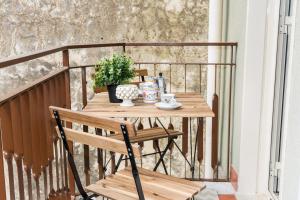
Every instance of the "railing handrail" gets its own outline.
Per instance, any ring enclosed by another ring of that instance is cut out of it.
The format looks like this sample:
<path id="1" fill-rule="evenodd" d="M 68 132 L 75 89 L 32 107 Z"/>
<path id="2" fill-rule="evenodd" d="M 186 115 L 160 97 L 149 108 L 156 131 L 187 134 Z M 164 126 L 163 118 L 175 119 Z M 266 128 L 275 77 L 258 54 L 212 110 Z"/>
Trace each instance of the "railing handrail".
<path id="1" fill-rule="evenodd" d="M 178 46 L 176 47 L 192 46 L 237 46 L 238 42 L 150 42 L 146 43 L 109 43 L 87 44 L 78 44 L 68 45 L 37 51 L 32 53 L 9 57 L 8 58 L 0 59 L 0 68 L 8 67 L 9 66 L 19 64 L 25 62 L 42 57 L 55 53 L 65 50 L 74 49 L 96 48 L 101 47 L 132 47 L 137 46 L 135 47 L 142 46 L 146 47 L 149 46 Z"/>

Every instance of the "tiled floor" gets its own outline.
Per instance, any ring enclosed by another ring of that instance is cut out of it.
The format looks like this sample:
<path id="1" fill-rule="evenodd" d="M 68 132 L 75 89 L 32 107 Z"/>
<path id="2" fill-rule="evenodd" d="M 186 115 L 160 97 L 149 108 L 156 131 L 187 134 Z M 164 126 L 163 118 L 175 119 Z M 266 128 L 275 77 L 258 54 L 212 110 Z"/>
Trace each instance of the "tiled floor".
<path id="1" fill-rule="evenodd" d="M 236 195 L 217 195 L 219 196 L 219 200 L 237 200 L 235 196 Z"/>
<path id="2" fill-rule="evenodd" d="M 230 182 L 205 182 L 206 187 L 209 189 L 215 190 L 218 194 L 227 195 L 231 195 L 235 194 L 235 190 Z"/>
<path id="3" fill-rule="evenodd" d="M 206 182 L 207 189 L 209 189 L 215 191 L 218 195 L 219 200 L 237 200 L 234 194 L 235 194 L 235 190 L 230 182 Z"/>

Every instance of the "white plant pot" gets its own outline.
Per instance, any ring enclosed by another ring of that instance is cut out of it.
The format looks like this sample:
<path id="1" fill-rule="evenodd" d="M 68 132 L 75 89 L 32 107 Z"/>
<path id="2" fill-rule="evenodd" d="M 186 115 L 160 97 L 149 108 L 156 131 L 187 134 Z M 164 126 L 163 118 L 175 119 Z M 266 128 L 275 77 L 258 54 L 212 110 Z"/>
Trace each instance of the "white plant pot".
<path id="1" fill-rule="evenodd" d="M 118 99 L 122 99 L 123 101 L 120 105 L 120 106 L 129 107 L 134 106 L 134 103 L 132 101 L 133 99 L 137 99 L 139 94 L 138 87 L 135 85 L 130 84 L 126 85 L 119 85 L 116 89 L 116 95 Z"/>

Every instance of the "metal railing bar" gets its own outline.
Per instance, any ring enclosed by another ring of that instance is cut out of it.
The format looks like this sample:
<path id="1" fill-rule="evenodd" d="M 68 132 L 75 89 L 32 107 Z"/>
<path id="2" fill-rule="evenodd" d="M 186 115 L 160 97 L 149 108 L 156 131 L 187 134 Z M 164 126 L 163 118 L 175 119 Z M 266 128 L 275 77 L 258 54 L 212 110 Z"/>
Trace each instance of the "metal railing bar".
<path id="1" fill-rule="evenodd" d="M 187 77 L 186 79 L 187 71 L 187 64 L 185 64 L 184 67 L 184 84 L 185 88 L 184 89 L 186 93 L 187 90 Z"/>
<path id="2" fill-rule="evenodd" d="M 72 44 L 65 47 L 68 49 L 84 49 L 91 48 L 108 47 L 122 47 L 122 51 L 123 51 L 125 46 L 126 46 L 126 43 L 100 43 L 98 44 Z"/>
<path id="3" fill-rule="evenodd" d="M 171 65 L 199 65 L 199 68 L 202 65 L 216 66 L 219 67 L 232 66 L 232 67 L 237 65 L 234 63 L 201 63 L 184 63 L 162 62 L 136 62 L 133 64 L 138 65 L 142 65 L 147 64 L 152 65 L 150 64 L 164 65 L 162 64 Z M 91 67 L 95 67 L 95 64 L 91 65 L 87 65 L 75 66 L 72 67 L 71 65 L 70 69 L 87 68 Z"/>
<path id="4" fill-rule="evenodd" d="M 217 65 L 230 66 L 234 66 L 237 64 L 233 63 L 213 63 L 197 62 L 138 62 L 140 61 L 133 63 L 135 64 L 161 64 L 161 65 L 164 64 L 181 65 L 214 65 L 212 66 Z"/>
<path id="5" fill-rule="evenodd" d="M 125 43 L 125 46 L 236 46 L 239 44 L 236 42 L 149 42 L 145 43 Z"/>
<path id="6" fill-rule="evenodd" d="M 8 67 L 9 66 L 19 64 L 25 62 L 42 57 L 55 53 L 68 49 L 65 47 L 55 47 L 57 48 L 52 48 L 44 50 L 38 51 L 37 51 L 33 53 L 24 54 L 19 56 L 14 56 L 2 59 L 0 59 L 0 68 Z"/>
<path id="7" fill-rule="evenodd" d="M 172 70 L 171 65 L 173 64 L 169 64 L 169 79 L 170 89 L 169 90 L 171 94 L 172 91 Z"/>
<path id="8" fill-rule="evenodd" d="M 229 181 L 230 177 L 230 167 L 231 159 L 230 155 L 231 141 L 231 130 L 232 110 L 232 88 L 233 84 L 232 82 L 233 76 L 233 72 L 231 67 L 230 69 L 229 86 L 229 97 L 228 114 L 228 134 L 227 141 L 228 139 L 227 154 L 227 178 Z M 234 57 L 234 49 L 232 46 L 231 51 L 231 62 L 233 62 Z"/>
<path id="9" fill-rule="evenodd" d="M 202 90 L 202 66 L 200 63 L 199 68 L 200 66 L 199 71 L 199 76 L 200 88 L 200 92 L 199 90 L 201 96 Z"/>
<path id="10" fill-rule="evenodd" d="M 71 49 L 84 49 L 89 48 L 110 47 L 121 47 L 124 49 L 126 46 L 131 47 L 147 46 L 151 47 L 151 46 L 155 47 L 160 46 L 171 46 L 175 47 L 178 46 L 182 47 L 187 46 L 218 46 L 233 47 L 237 47 L 238 43 L 236 42 L 186 42 L 178 43 L 158 42 L 155 42 L 151 43 L 112 43 L 90 44 L 75 44 L 58 47 L 46 49 L 47 50 L 42 50 L 27 54 L 0 59 L 0 68 L 1 68 L 21 63 L 35 59 L 55 53 L 61 51 Z"/>

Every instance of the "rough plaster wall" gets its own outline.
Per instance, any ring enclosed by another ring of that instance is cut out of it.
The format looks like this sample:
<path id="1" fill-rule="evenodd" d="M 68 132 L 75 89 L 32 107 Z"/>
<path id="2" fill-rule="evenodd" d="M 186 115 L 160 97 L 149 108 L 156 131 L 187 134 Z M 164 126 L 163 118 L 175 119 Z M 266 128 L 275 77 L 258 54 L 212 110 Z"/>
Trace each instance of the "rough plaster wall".
<path id="1" fill-rule="evenodd" d="M 54 0 L 50 1 L 13 1 L 0 0 L 0 21 L 1 25 L 0 34 L 0 58 L 27 53 L 51 47 L 60 46 L 64 44 L 81 43 L 125 42 L 146 42 L 169 41 L 174 42 L 207 41 L 207 16 L 208 0 L 179 0 L 157 1 L 148 0 L 122 1 L 113 0 L 99 1 L 96 0 L 88 1 L 71 0 L 61 1 Z M 55 66 L 60 66 L 60 54 L 56 54 L 51 56 L 22 64 L 16 68 L 12 68 L 5 70 L 0 70 L 0 76 L 5 78 L 0 79 L 0 88 L 2 92 L 8 89 L 19 86 L 24 81 L 29 81 L 45 73 Z M 157 48 L 153 49 L 149 48 L 145 48 L 139 49 L 133 48 L 134 58 L 141 60 L 148 58 L 151 60 L 172 60 L 180 61 L 185 57 L 188 61 L 195 60 L 206 59 L 206 52 L 205 48 L 187 48 L 184 50 L 181 48 Z M 98 50 L 100 49 L 86 49 L 88 50 L 71 51 L 71 65 L 86 64 L 94 64 L 100 57 L 108 54 L 113 49 Z M 15 81 L 11 85 L 11 79 Z"/>
<path id="2" fill-rule="evenodd" d="M 18 54 L 27 53 L 35 50 L 72 43 L 91 43 L 125 41 L 129 42 L 138 41 L 202 41 L 207 39 L 207 14 L 208 0 L 167 0 L 163 1 L 141 0 L 124 1 L 118 0 L 104 0 L 106 1 L 92 0 L 87 1 L 81 0 L 70 0 L 60 1 L 56 0 L 40 1 L 26 0 L 28 1 L 6 0 L 1 0 L 0 14 L 1 24 L 1 42 L 0 53 L 1 57 Z"/>
<path id="3" fill-rule="evenodd" d="M 135 42 L 184 42 L 207 41 L 208 15 L 208 0 L 163 0 L 159 1 L 147 0 L 133 0 L 129 1 L 113 0 L 63 0 L 42 0 L 38 1 L 30 0 L 23 1 L 13 0 L 0 0 L 0 59 L 66 44 L 79 43 Z M 4 95 L 10 90 L 40 77 L 53 69 L 61 66 L 61 52 L 52 55 L 0 70 L 0 95 Z M 129 48 L 125 51 L 137 61 L 206 61 L 207 55 L 207 48 L 196 48 Z M 115 51 L 120 52 L 122 48 L 107 48 L 103 49 L 70 50 L 70 62 L 72 66 L 80 65 L 93 64 L 100 58 L 111 54 Z M 80 70 L 71 71 L 72 107 L 79 110 L 82 106 Z M 172 91 L 184 91 L 184 66 L 172 67 Z M 187 90 L 199 90 L 199 66 L 189 66 L 187 70 L 188 80 Z M 90 99 L 93 95 L 90 77 L 94 70 L 88 69 L 88 95 Z M 163 71 L 167 78 L 171 75 L 167 65 L 160 65 L 156 72 Z M 153 66 L 146 65 L 140 67 L 148 69 L 150 74 L 154 74 Z M 205 73 L 203 73 L 202 84 L 205 84 Z M 91 156 L 91 163 L 95 163 L 93 159 L 96 156 Z M 78 168 L 83 171 L 82 164 Z M 96 165 L 91 169 L 97 169 Z M 175 125 L 179 128 L 180 124 Z"/>

